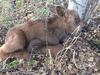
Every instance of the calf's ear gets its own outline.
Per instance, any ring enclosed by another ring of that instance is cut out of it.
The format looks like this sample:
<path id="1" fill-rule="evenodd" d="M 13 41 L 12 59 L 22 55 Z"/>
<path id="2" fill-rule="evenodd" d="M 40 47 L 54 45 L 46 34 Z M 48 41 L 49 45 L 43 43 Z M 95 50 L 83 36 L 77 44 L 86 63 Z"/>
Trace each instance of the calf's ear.
<path id="1" fill-rule="evenodd" d="M 65 10 L 63 6 L 57 5 L 48 5 L 48 7 L 50 11 L 51 12 L 55 15 L 61 16 L 65 16 Z"/>
<path id="2" fill-rule="evenodd" d="M 58 16 L 65 16 L 65 9 L 61 6 L 56 6 L 56 11 Z"/>

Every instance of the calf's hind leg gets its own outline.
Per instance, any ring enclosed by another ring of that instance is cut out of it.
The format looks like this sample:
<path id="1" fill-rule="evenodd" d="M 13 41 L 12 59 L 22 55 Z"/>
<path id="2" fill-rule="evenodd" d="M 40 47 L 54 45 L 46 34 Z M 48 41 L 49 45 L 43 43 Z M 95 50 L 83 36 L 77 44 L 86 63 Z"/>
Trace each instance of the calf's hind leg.
<path id="1" fill-rule="evenodd" d="M 24 49 L 25 44 L 26 40 L 24 33 L 24 32 L 18 29 L 13 29 L 9 30 L 6 37 L 5 42 L 0 48 L 0 58 L 2 58 L 2 56 L 6 56 L 7 54 L 12 53 L 16 51 Z"/>

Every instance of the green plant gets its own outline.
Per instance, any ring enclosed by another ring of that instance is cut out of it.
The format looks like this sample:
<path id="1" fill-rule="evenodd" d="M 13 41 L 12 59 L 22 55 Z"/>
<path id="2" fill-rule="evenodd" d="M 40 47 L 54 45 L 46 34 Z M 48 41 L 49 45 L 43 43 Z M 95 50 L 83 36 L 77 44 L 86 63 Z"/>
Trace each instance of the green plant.
<path id="1" fill-rule="evenodd" d="M 100 39 L 94 38 L 90 40 L 92 41 L 91 42 L 96 45 L 99 46 L 100 46 Z"/>
<path id="2" fill-rule="evenodd" d="M 6 65 L 10 68 L 18 68 L 16 67 L 20 64 L 19 60 L 15 60 L 10 63 Z"/>
<path id="3" fill-rule="evenodd" d="M 16 0 L 16 6 L 17 8 L 21 7 L 24 3 L 24 0 Z"/>
<path id="4" fill-rule="evenodd" d="M 36 64 L 37 64 L 37 61 L 33 59 L 28 62 L 29 65 Z"/>
<path id="5" fill-rule="evenodd" d="M 41 8 L 36 9 L 36 12 L 39 14 L 37 15 L 44 16 L 48 16 L 49 14 L 49 9 L 45 7 L 41 7 Z"/>

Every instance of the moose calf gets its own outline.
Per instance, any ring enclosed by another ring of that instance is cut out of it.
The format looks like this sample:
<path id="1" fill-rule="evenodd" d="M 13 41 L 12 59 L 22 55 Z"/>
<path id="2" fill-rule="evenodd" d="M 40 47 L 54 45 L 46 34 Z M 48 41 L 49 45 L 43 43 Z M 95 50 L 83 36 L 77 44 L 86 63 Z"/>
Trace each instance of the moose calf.
<path id="1" fill-rule="evenodd" d="M 29 20 L 24 23 L 23 24 L 12 27 L 7 33 L 5 40 L 5 42 L 0 48 L 0 60 L 7 58 L 8 56 L 12 56 L 14 55 L 18 56 L 18 54 L 19 54 L 24 57 L 28 55 L 26 49 L 29 48 L 30 50 L 30 47 L 34 48 L 34 50 L 41 48 L 41 49 L 45 47 L 46 45 L 46 41 L 48 44 L 48 48 L 52 49 L 51 50 L 51 53 L 54 54 L 55 54 L 59 51 L 62 46 L 61 44 L 63 43 L 68 33 L 70 33 L 79 25 L 80 21 L 80 19 L 76 12 L 73 10 L 69 10 L 65 11 L 65 9 L 61 6 L 53 6 L 55 7 L 56 15 L 55 15 L 52 17 L 47 18 L 47 20 L 45 19 L 39 19 L 35 21 Z M 46 22 L 47 24 L 47 28 L 46 30 L 44 29 Z"/>

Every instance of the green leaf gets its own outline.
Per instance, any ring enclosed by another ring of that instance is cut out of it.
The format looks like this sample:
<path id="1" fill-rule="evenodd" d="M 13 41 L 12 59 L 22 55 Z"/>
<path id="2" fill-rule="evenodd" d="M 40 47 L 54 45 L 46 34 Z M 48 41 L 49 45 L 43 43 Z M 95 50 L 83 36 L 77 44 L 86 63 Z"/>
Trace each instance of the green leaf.
<path id="1" fill-rule="evenodd" d="M 93 38 L 92 41 L 95 45 L 100 45 L 100 40 L 95 38 Z"/>
<path id="2" fill-rule="evenodd" d="M 25 0 L 16 0 L 16 7 L 18 7 L 18 8 L 23 5 L 24 1 Z"/>
<path id="3" fill-rule="evenodd" d="M 17 60 L 12 61 L 10 64 L 8 64 L 6 65 L 10 68 L 17 68 L 17 66 L 21 63 Z"/>
<path id="4" fill-rule="evenodd" d="M 49 9 L 44 7 L 36 9 L 36 12 L 39 14 L 37 15 L 44 16 L 48 16 L 49 14 Z"/>
<path id="5" fill-rule="evenodd" d="M 34 60 L 31 60 L 27 63 L 30 65 L 38 63 L 37 62 L 37 61 L 33 59 Z"/>

